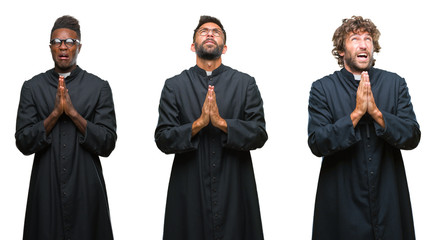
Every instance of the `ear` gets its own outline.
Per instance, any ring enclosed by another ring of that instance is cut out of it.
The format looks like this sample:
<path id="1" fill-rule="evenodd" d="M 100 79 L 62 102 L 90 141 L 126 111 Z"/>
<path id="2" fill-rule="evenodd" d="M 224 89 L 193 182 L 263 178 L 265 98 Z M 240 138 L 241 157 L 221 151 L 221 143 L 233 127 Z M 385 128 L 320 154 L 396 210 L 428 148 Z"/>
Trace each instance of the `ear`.
<path id="1" fill-rule="evenodd" d="M 344 57 L 345 53 L 344 51 L 338 51 L 338 53 L 340 56 Z"/>
<path id="2" fill-rule="evenodd" d="M 196 52 L 195 45 L 195 43 L 192 43 L 191 46 L 191 50 L 192 52 Z"/>
<path id="3" fill-rule="evenodd" d="M 79 54 L 82 46 L 82 45 L 83 44 L 79 44 L 78 48 L 78 52 Z"/>
<path id="4" fill-rule="evenodd" d="M 227 51 L 227 45 L 224 45 L 223 49 L 222 54 L 225 54 Z"/>

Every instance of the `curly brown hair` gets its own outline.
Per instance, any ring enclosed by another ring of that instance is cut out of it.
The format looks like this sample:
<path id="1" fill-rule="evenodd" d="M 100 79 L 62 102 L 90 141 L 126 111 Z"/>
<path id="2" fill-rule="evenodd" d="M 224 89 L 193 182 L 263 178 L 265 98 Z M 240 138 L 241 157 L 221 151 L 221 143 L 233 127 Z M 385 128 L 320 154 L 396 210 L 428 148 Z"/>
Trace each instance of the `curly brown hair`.
<path id="1" fill-rule="evenodd" d="M 345 41 L 348 34 L 352 32 L 355 33 L 363 32 L 367 32 L 372 36 L 373 42 L 374 52 L 379 52 L 381 48 L 378 41 L 380 36 L 380 32 L 375 25 L 370 19 L 365 19 L 360 16 L 352 16 L 351 18 L 342 20 L 342 25 L 336 29 L 332 39 L 334 48 L 333 47 L 332 53 L 337 60 L 340 67 L 344 67 L 344 58 L 339 53 L 345 51 Z M 373 67 L 375 63 L 375 58 L 372 63 Z"/>

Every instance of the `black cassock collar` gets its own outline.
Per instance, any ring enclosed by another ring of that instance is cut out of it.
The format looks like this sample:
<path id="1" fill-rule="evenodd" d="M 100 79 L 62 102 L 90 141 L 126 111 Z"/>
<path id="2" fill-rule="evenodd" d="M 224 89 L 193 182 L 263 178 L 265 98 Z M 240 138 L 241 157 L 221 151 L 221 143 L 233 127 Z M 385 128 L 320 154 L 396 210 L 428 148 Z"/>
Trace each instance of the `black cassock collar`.
<path id="1" fill-rule="evenodd" d="M 350 72 L 344 68 L 343 68 L 339 71 L 343 74 L 341 75 L 350 82 L 354 84 L 357 87 L 359 85 L 359 81 L 355 80 L 354 75 Z M 373 80 L 373 78 L 375 70 L 373 67 L 369 69 L 368 72 L 370 79 L 371 83 Z"/>
<path id="2" fill-rule="evenodd" d="M 212 76 L 216 76 L 225 71 L 226 67 L 225 65 L 221 64 L 219 67 L 214 70 L 213 71 L 211 75 Z M 207 76 L 207 74 L 205 70 L 196 65 L 195 64 L 194 69 L 195 71 L 202 76 L 205 77 Z"/>
<path id="3" fill-rule="evenodd" d="M 74 79 L 82 70 L 79 66 L 76 66 L 76 67 L 71 73 L 68 77 L 65 78 L 66 82 L 70 82 L 69 81 Z M 54 68 L 50 69 L 52 70 L 49 70 L 51 74 L 56 80 L 57 82 L 59 78 L 59 73 L 55 72 Z"/>

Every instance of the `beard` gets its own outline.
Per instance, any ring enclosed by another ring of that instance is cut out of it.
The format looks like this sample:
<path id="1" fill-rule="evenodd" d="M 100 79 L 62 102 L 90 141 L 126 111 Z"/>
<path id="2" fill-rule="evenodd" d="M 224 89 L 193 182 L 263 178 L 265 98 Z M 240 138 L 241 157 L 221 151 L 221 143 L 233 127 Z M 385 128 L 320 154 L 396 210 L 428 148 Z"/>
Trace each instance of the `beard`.
<path id="1" fill-rule="evenodd" d="M 221 56 L 224 46 L 225 45 L 218 45 L 215 41 L 215 47 L 210 47 L 208 48 L 204 47 L 204 45 L 205 41 L 210 40 L 212 39 L 208 39 L 203 42 L 202 42 L 200 46 L 195 41 L 195 48 L 197 56 L 202 59 L 207 60 L 213 60 L 217 59 Z"/>
<path id="2" fill-rule="evenodd" d="M 366 66 L 362 66 L 356 61 L 355 56 L 356 55 L 346 54 L 344 58 L 345 62 L 345 66 L 346 65 L 354 72 L 359 72 L 368 71 L 372 66 L 374 61 L 373 54 L 374 53 L 369 53 L 368 55 L 369 57 L 369 61 L 367 65 Z"/>

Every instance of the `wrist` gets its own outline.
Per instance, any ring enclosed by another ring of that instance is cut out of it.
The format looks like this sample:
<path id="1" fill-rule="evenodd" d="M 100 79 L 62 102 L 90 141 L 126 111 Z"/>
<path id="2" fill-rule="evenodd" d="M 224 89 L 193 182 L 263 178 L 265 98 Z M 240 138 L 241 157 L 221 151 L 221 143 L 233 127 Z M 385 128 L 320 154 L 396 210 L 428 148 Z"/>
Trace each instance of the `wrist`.
<path id="1" fill-rule="evenodd" d="M 221 130 L 226 133 L 228 132 L 228 128 L 226 120 L 222 118 L 219 116 L 214 122 L 212 121 L 213 126 Z"/>
<path id="2" fill-rule="evenodd" d="M 75 110 L 71 110 L 67 112 L 66 110 L 66 115 L 72 119 L 77 118 L 78 114 L 79 113 Z"/>
<path id="3" fill-rule="evenodd" d="M 359 110 L 355 109 L 350 115 L 350 118 L 351 116 L 352 120 L 354 119 L 358 119 L 362 118 L 362 116 L 366 113 Z"/>
<path id="4" fill-rule="evenodd" d="M 58 119 L 62 114 L 62 112 L 57 110 L 53 110 L 49 116 L 50 117 L 56 119 Z"/>
<path id="5" fill-rule="evenodd" d="M 364 114 L 365 113 L 361 113 L 361 111 L 357 111 L 357 109 L 356 109 L 350 114 L 350 118 L 352 122 L 354 128 L 357 124 Z"/>
<path id="6" fill-rule="evenodd" d="M 380 110 L 377 109 L 375 110 L 371 113 L 369 114 L 373 117 L 372 118 L 376 119 L 377 117 L 378 119 L 383 118 L 383 115 Z"/>

